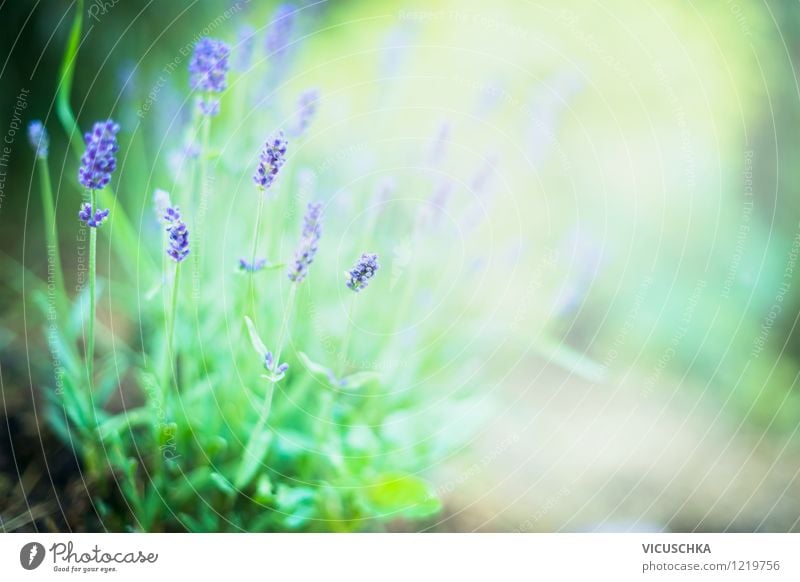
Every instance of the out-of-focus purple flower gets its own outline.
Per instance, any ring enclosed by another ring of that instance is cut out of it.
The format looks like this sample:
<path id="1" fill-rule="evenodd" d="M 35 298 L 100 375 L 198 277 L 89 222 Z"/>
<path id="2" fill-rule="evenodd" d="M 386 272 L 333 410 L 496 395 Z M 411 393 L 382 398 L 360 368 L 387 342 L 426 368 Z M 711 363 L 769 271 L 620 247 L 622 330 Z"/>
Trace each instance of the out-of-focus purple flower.
<path id="1" fill-rule="evenodd" d="M 304 225 L 300 241 L 294 255 L 294 263 L 290 268 L 288 272 L 288 278 L 295 283 L 300 283 L 307 275 L 309 266 L 313 261 L 317 252 L 319 240 L 321 236 L 321 226 L 322 204 L 311 202 L 307 206 L 307 210 L 304 216 Z"/>
<path id="2" fill-rule="evenodd" d="M 266 190 L 270 188 L 284 163 L 287 149 L 287 142 L 282 131 L 279 130 L 267 140 L 261 152 L 258 166 L 255 174 L 253 177 L 254 181 L 262 190 Z"/>
<path id="3" fill-rule="evenodd" d="M 258 258 L 252 263 L 248 260 L 244 258 L 239 258 L 239 266 L 240 270 L 247 272 L 253 273 L 262 270 L 266 267 L 267 262 L 265 258 Z"/>
<path id="4" fill-rule="evenodd" d="M 89 202 L 84 202 L 78 214 L 79 219 L 91 228 L 97 228 L 105 221 L 109 214 L 109 210 L 107 209 L 93 211 L 92 206 Z"/>
<path id="5" fill-rule="evenodd" d="M 34 150 L 36 157 L 42 159 L 47 158 L 49 150 L 49 136 L 47 131 L 41 121 L 37 120 L 30 121 L 28 128 L 28 135 L 29 141 Z"/>
<path id="6" fill-rule="evenodd" d="M 184 260 L 190 251 L 189 247 L 188 230 L 185 224 L 179 218 L 175 221 L 167 228 L 168 236 L 168 241 L 167 254 L 178 263 Z"/>
<path id="7" fill-rule="evenodd" d="M 95 123 L 91 132 L 85 134 L 86 147 L 85 152 L 81 159 L 81 164 L 79 170 L 79 181 L 84 187 L 95 190 L 104 188 L 109 182 L 111 175 L 116 167 L 116 159 L 115 155 L 119 148 L 116 136 L 120 128 L 114 121 L 110 120 Z"/>
<path id="8" fill-rule="evenodd" d="M 373 278 L 379 267 L 377 254 L 363 253 L 355 265 L 346 275 L 347 280 L 346 284 L 348 288 L 358 293 L 367 286 L 371 278 Z"/>
<path id="9" fill-rule="evenodd" d="M 250 68 L 252 62 L 252 58 L 254 50 L 255 38 L 255 31 L 253 27 L 248 24 L 243 24 L 238 31 L 237 45 L 234 48 L 234 65 L 237 71 L 245 71 Z"/>
<path id="10" fill-rule="evenodd" d="M 431 165 L 437 165 L 441 163 L 445 155 L 451 131 L 450 122 L 442 121 L 439 126 L 430 147 L 429 160 Z"/>
<path id="11" fill-rule="evenodd" d="M 269 57 L 277 61 L 281 60 L 287 51 L 294 25 L 295 9 L 293 5 L 289 4 L 281 4 L 276 8 L 267 31 L 265 47 Z"/>
<path id="12" fill-rule="evenodd" d="M 302 92 L 298 99 L 295 115 L 295 121 L 291 132 L 293 136 L 298 137 L 305 133 L 313 120 L 317 109 L 320 97 L 320 91 L 315 88 Z"/>
<path id="13" fill-rule="evenodd" d="M 171 202 L 170 195 L 167 191 L 157 188 L 154 192 L 153 198 L 155 209 L 155 213 L 158 221 L 165 225 L 168 223 L 166 217 L 167 213 L 171 208 Z"/>
<path id="14" fill-rule="evenodd" d="M 209 94 L 220 94 L 227 88 L 227 74 L 229 67 L 228 60 L 230 53 L 230 49 L 227 44 L 222 41 L 208 37 L 204 37 L 197 42 L 189 65 L 190 83 L 193 90 Z M 201 112 L 206 115 L 216 115 L 219 110 L 219 100 L 206 95 L 200 98 L 199 105 Z"/>

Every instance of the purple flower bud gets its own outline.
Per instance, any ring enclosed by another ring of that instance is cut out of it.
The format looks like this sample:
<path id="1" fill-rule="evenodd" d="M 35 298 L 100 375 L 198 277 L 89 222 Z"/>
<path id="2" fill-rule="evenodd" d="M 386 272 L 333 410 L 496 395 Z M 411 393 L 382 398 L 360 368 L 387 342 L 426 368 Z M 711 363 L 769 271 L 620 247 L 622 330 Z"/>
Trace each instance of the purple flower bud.
<path id="1" fill-rule="evenodd" d="M 305 133 L 313 120 L 316 112 L 320 97 L 320 91 L 317 89 L 310 89 L 301 93 L 298 99 L 294 125 L 291 131 L 294 136 L 299 137 Z"/>
<path id="2" fill-rule="evenodd" d="M 239 266 L 240 270 L 252 273 L 257 272 L 265 268 L 267 262 L 265 258 L 257 258 L 253 264 L 245 258 L 239 258 Z"/>
<path id="3" fill-rule="evenodd" d="M 190 251 L 188 237 L 188 230 L 185 224 L 179 218 L 175 221 L 167 228 L 168 236 L 168 243 L 167 254 L 174 260 L 179 263 L 184 260 Z"/>
<path id="4" fill-rule="evenodd" d="M 287 149 L 287 142 L 282 131 L 278 131 L 269 138 L 265 144 L 260 155 L 259 163 L 255 174 L 253 178 L 255 183 L 263 190 L 270 188 L 284 163 Z"/>
<path id="5" fill-rule="evenodd" d="M 78 214 L 79 219 L 91 228 L 96 228 L 102 225 L 102 224 L 109 215 L 109 210 L 107 209 L 93 211 L 91 204 L 87 202 L 82 204 L 81 209 Z"/>
<path id="6" fill-rule="evenodd" d="M 49 136 L 47 131 L 40 120 L 35 120 L 30 122 L 28 129 L 28 135 L 29 141 L 34 150 L 36 157 L 43 159 L 48 156 L 49 146 Z"/>
<path id="7" fill-rule="evenodd" d="M 304 226 L 300 241 L 294 255 L 294 263 L 290 268 L 288 272 L 288 277 L 292 282 L 300 283 L 307 275 L 309 266 L 313 261 L 318 249 L 318 243 L 321 236 L 321 223 L 322 203 L 309 203 L 304 218 Z"/>
<path id="8" fill-rule="evenodd" d="M 264 360 L 263 365 L 266 370 L 273 373 L 277 375 L 282 375 L 287 371 L 289 367 L 288 363 L 282 363 L 276 366 L 276 363 L 273 355 L 271 351 L 267 351 L 264 356 Z"/>
<path id="9" fill-rule="evenodd" d="M 346 273 L 347 281 L 347 287 L 355 292 L 359 292 L 368 285 L 369 281 L 375 274 L 379 267 L 377 254 L 363 253 L 355 265 L 350 271 Z"/>
<path id="10" fill-rule="evenodd" d="M 79 170 L 79 181 L 84 187 L 95 190 L 104 188 L 109 182 L 111 175 L 116 167 L 116 159 L 115 155 L 119 148 L 116 136 L 120 128 L 112 119 L 107 121 L 95 123 L 91 132 L 85 134 L 86 148 Z"/>
<path id="11" fill-rule="evenodd" d="M 180 222 L 181 218 L 181 214 L 178 207 L 168 206 L 164 212 L 162 216 L 165 224 L 169 226 L 174 224 Z"/>

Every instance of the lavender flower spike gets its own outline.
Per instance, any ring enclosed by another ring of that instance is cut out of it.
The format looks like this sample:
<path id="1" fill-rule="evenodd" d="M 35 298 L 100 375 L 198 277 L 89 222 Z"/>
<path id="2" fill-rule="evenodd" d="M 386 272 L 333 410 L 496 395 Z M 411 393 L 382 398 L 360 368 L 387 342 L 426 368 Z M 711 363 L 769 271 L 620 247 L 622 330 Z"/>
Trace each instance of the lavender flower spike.
<path id="1" fill-rule="evenodd" d="M 168 243 L 167 254 L 178 263 L 184 260 L 190 251 L 188 237 L 188 229 L 178 216 L 177 220 L 173 221 L 167 229 L 169 237 Z"/>
<path id="2" fill-rule="evenodd" d="M 255 183 L 263 190 L 269 189 L 273 183 L 278 173 L 285 162 L 285 158 L 287 149 L 287 142 L 282 131 L 279 130 L 268 139 L 264 146 L 260 155 L 259 163 L 255 174 L 253 178 Z"/>
<path id="3" fill-rule="evenodd" d="M 79 170 L 79 181 L 84 187 L 94 190 L 101 189 L 109 183 L 111 175 L 116 167 L 116 159 L 115 155 L 119 148 L 116 136 L 120 128 L 114 121 L 110 120 L 95 123 L 91 132 L 85 134 L 86 148 Z"/>
<path id="4" fill-rule="evenodd" d="M 91 228 L 96 228 L 102 225 L 109 213 L 109 209 L 102 210 L 98 210 L 94 212 L 90 203 L 84 202 L 78 214 L 79 219 Z"/>
<path id="5" fill-rule="evenodd" d="M 235 68 L 239 71 L 245 71 L 250 68 L 254 51 L 255 37 L 255 30 L 248 24 L 244 24 L 238 29 L 237 39 L 237 43 L 234 48 Z"/>
<path id="6" fill-rule="evenodd" d="M 378 259 L 378 254 L 363 253 L 352 270 L 346 273 L 347 281 L 347 287 L 355 292 L 359 292 L 367 286 L 371 278 L 374 277 L 375 273 L 379 268 Z"/>
<path id="7" fill-rule="evenodd" d="M 28 133 L 29 141 L 34 150 L 36 157 L 42 159 L 47 158 L 49 149 L 49 136 L 47 131 L 41 121 L 37 120 L 30 121 L 28 128 Z"/>
<path id="8" fill-rule="evenodd" d="M 197 42 L 189 65 L 190 83 L 193 90 L 208 94 L 199 101 L 201 113 L 211 116 L 217 114 L 219 109 L 219 101 L 207 95 L 222 93 L 227 87 L 226 77 L 229 67 L 228 60 L 230 53 L 230 49 L 226 43 L 216 39 L 204 37 Z"/>
<path id="9" fill-rule="evenodd" d="M 289 41 L 293 30 L 295 8 L 290 4 L 282 4 L 277 7 L 274 13 L 267 32 L 266 43 L 265 47 L 268 55 L 277 60 L 281 59 L 288 49 Z"/>
<path id="10" fill-rule="evenodd" d="M 320 91 L 317 89 L 310 89 L 300 94 L 295 115 L 295 123 L 292 129 L 292 134 L 297 137 L 303 135 L 307 130 L 314 118 L 320 98 Z"/>
<path id="11" fill-rule="evenodd" d="M 321 223 L 322 203 L 312 203 L 308 204 L 306 213 L 304 217 L 304 226 L 300 242 L 295 252 L 294 259 L 294 263 L 290 268 L 288 274 L 288 278 L 295 283 L 299 283 L 307 276 L 308 268 L 313 261 L 318 249 L 318 245 L 321 234 Z"/>

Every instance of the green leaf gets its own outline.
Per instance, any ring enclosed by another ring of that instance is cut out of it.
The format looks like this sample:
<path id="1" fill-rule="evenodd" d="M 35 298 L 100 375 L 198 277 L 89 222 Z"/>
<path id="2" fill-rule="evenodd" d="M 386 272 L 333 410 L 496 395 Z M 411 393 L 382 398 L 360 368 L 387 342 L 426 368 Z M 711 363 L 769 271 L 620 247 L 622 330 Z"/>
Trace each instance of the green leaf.
<path id="1" fill-rule="evenodd" d="M 113 416 L 101 423 L 98 427 L 98 436 L 104 441 L 110 438 L 119 436 L 124 429 L 129 429 L 146 424 L 153 419 L 152 410 L 148 407 L 141 407 L 136 409 L 128 410 Z"/>
<path id="2" fill-rule="evenodd" d="M 213 471 L 210 476 L 210 480 L 213 485 L 221 492 L 228 496 L 234 496 L 237 492 L 236 488 L 223 476 L 219 473 Z"/>
<path id="3" fill-rule="evenodd" d="M 441 510 L 441 503 L 431 485 L 422 479 L 410 474 L 399 472 L 387 472 L 378 476 L 369 483 L 365 489 L 365 500 L 371 509 L 380 517 L 389 518 L 403 516 L 412 519 L 418 519 L 433 516 Z"/>
<path id="4" fill-rule="evenodd" d="M 259 476 L 256 487 L 256 491 L 253 498 L 259 503 L 265 504 L 269 504 L 275 501 L 275 496 L 273 493 L 273 486 L 268 474 L 263 474 Z"/>
<path id="5" fill-rule="evenodd" d="M 313 361 L 303 352 L 297 352 L 298 357 L 303 365 L 310 374 L 322 380 L 328 385 L 335 386 L 338 384 L 335 373 L 329 368 Z"/>
<path id="6" fill-rule="evenodd" d="M 276 504 L 280 510 L 287 513 L 291 513 L 297 510 L 301 505 L 305 505 L 314 501 L 315 496 L 315 492 L 312 488 L 304 486 L 292 487 L 281 484 L 277 486 Z"/>
<path id="7" fill-rule="evenodd" d="M 245 488 L 250 482 L 258 470 L 262 467 L 262 463 L 268 451 L 269 446 L 272 440 L 272 432 L 266 431 L 256 435 L 250 439 L 243 455 L 239 470 L 234 480 L 234 484 L 236 488 L 241 489 Z"/>
<path id="8" fill-rule="evenodd" d="M 342 379 L 341 384 L 344 389 L 355 390 L 369 383 L 380 379 L 380 375 L 378 372 L 370 371 L 360 371 L 352 374 Z"/>
<path id="9" fill-rule="evenodd" d="M 258 356 L 263 359 L 268 352 L 268 350 L 259 335 L 252 320 L 247 316 L 245 316 L 245 321 L 248 331 L 251 343 Z"/>

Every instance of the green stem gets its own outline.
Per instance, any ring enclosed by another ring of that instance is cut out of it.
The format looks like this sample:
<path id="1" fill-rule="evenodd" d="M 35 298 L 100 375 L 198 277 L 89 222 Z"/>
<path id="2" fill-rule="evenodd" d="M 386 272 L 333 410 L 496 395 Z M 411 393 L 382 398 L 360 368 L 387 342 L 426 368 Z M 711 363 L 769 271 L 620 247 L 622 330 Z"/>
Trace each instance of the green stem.
<path id="1" fill-rule="evenodd" d="M 52 192 L 52 186 L 46 158 L 39 157 L 38 161 L 45 228 L 45 235 L 47 244 L 48 270 L 49 276 L 49 264 L 51 252 L 53 259 L 53 275 L 59 306 L 62 311 L 62 315 L 66 316 L 66 306 L 67 296 L 63 276 L 58 239 L 58 232 Z"/>
<path id="2" fill-rule="evenodd" d="M 252 450 L 255 440 L 259 438 L 265 427 L 270 414 L 275 386 L 275 382 L 270 381 L 267 387 L 257 422 L 254 428 L 251 432 L 245 450 Z M 297 284 L 291 284 L 286 307 L 283 312 L 283 316 L 279 332 L 278 340 L 275 345 L 274 365 L 277 367 L 280 363 L 283 345 L 286 339 L 289 322 L 292 314 L 297 288 Z M 245 463 L 252 461 L 244 455 L 240 462 L 240 473 Z"/>
<path id="3" fill-rule="evenodd" d="M 89 278 L 90 284 L 88 325 L 86 355 L 87 363 L 87 372 L 90 390 L 93 391 L 94 369 L 94 349 L 95 339 L 94 335 L 96 302 L 96 253 L 97 227 L 90 227 L 89 237 Z M 95 191 L 91 189 L 90 194 L 91 212 L 95 213 Z"/>
<path id="4" fill-rule="evenodd" d="M 342 377 L 347 368 L 347 359 L 354 325 L 353 324 L 353 320 L 356 302 L 356 295 L 354 293 L 350 300 L 350 305 L 348 309 L 348 317 L 345 334 L 339 354 L 341 359 L 336 366 L 336 372 L 337 380 L 341 380 Z"/>
<path id="5" fill-rule="evenodd" d="M 262 191 L 259 196 L 259 202 L 258 202 L 254 236 L 252 253 L 251 268 L 255 269 L 260 232 L 260 225 L 265 195 Z M 248 294 L 250 298 L 252 318 L 255 323 L 257 321 L 256 317 L 255 284 L 255 270 L 250 273 L 249 290 Z"/>
<path id="6" fill-rule="evenodd" d="M 167 339 L 168 343 L 168 357 L 171 369 L 172 363 L 176 360 L 176 355 L 173 350 L 174 334 L 175 325 L 177 318 L 177 303 L 179 283 L 180 268 L 180 264 L 178 261 L 175 266 L 175 270 L 173 283 L 168 335 Z"/>
<path id="7" fill-rule="evenodd" d="M 195 241 L 193 252 L 197 278 L 201 276 L 201 260 L 202 258 L 200 250 L 202 239 L 201 229 L 198 224 L 197 215 L 197 208 L 201 208 L 206 215 L 208 211 L 207 205 L 208 203 L 207 183 L 208 177 L 208 152 L 210 137 L 211 118 L 206 115 L 201 115 L 201 136 L 202 150 L 200 154 L 199 167 L 199 184 L 200 200 L 191 205 L 194 209 L 194 224 L 196 235 L 193 237 Z M 205 221 L 205 215 L 202 220 Z"/>

